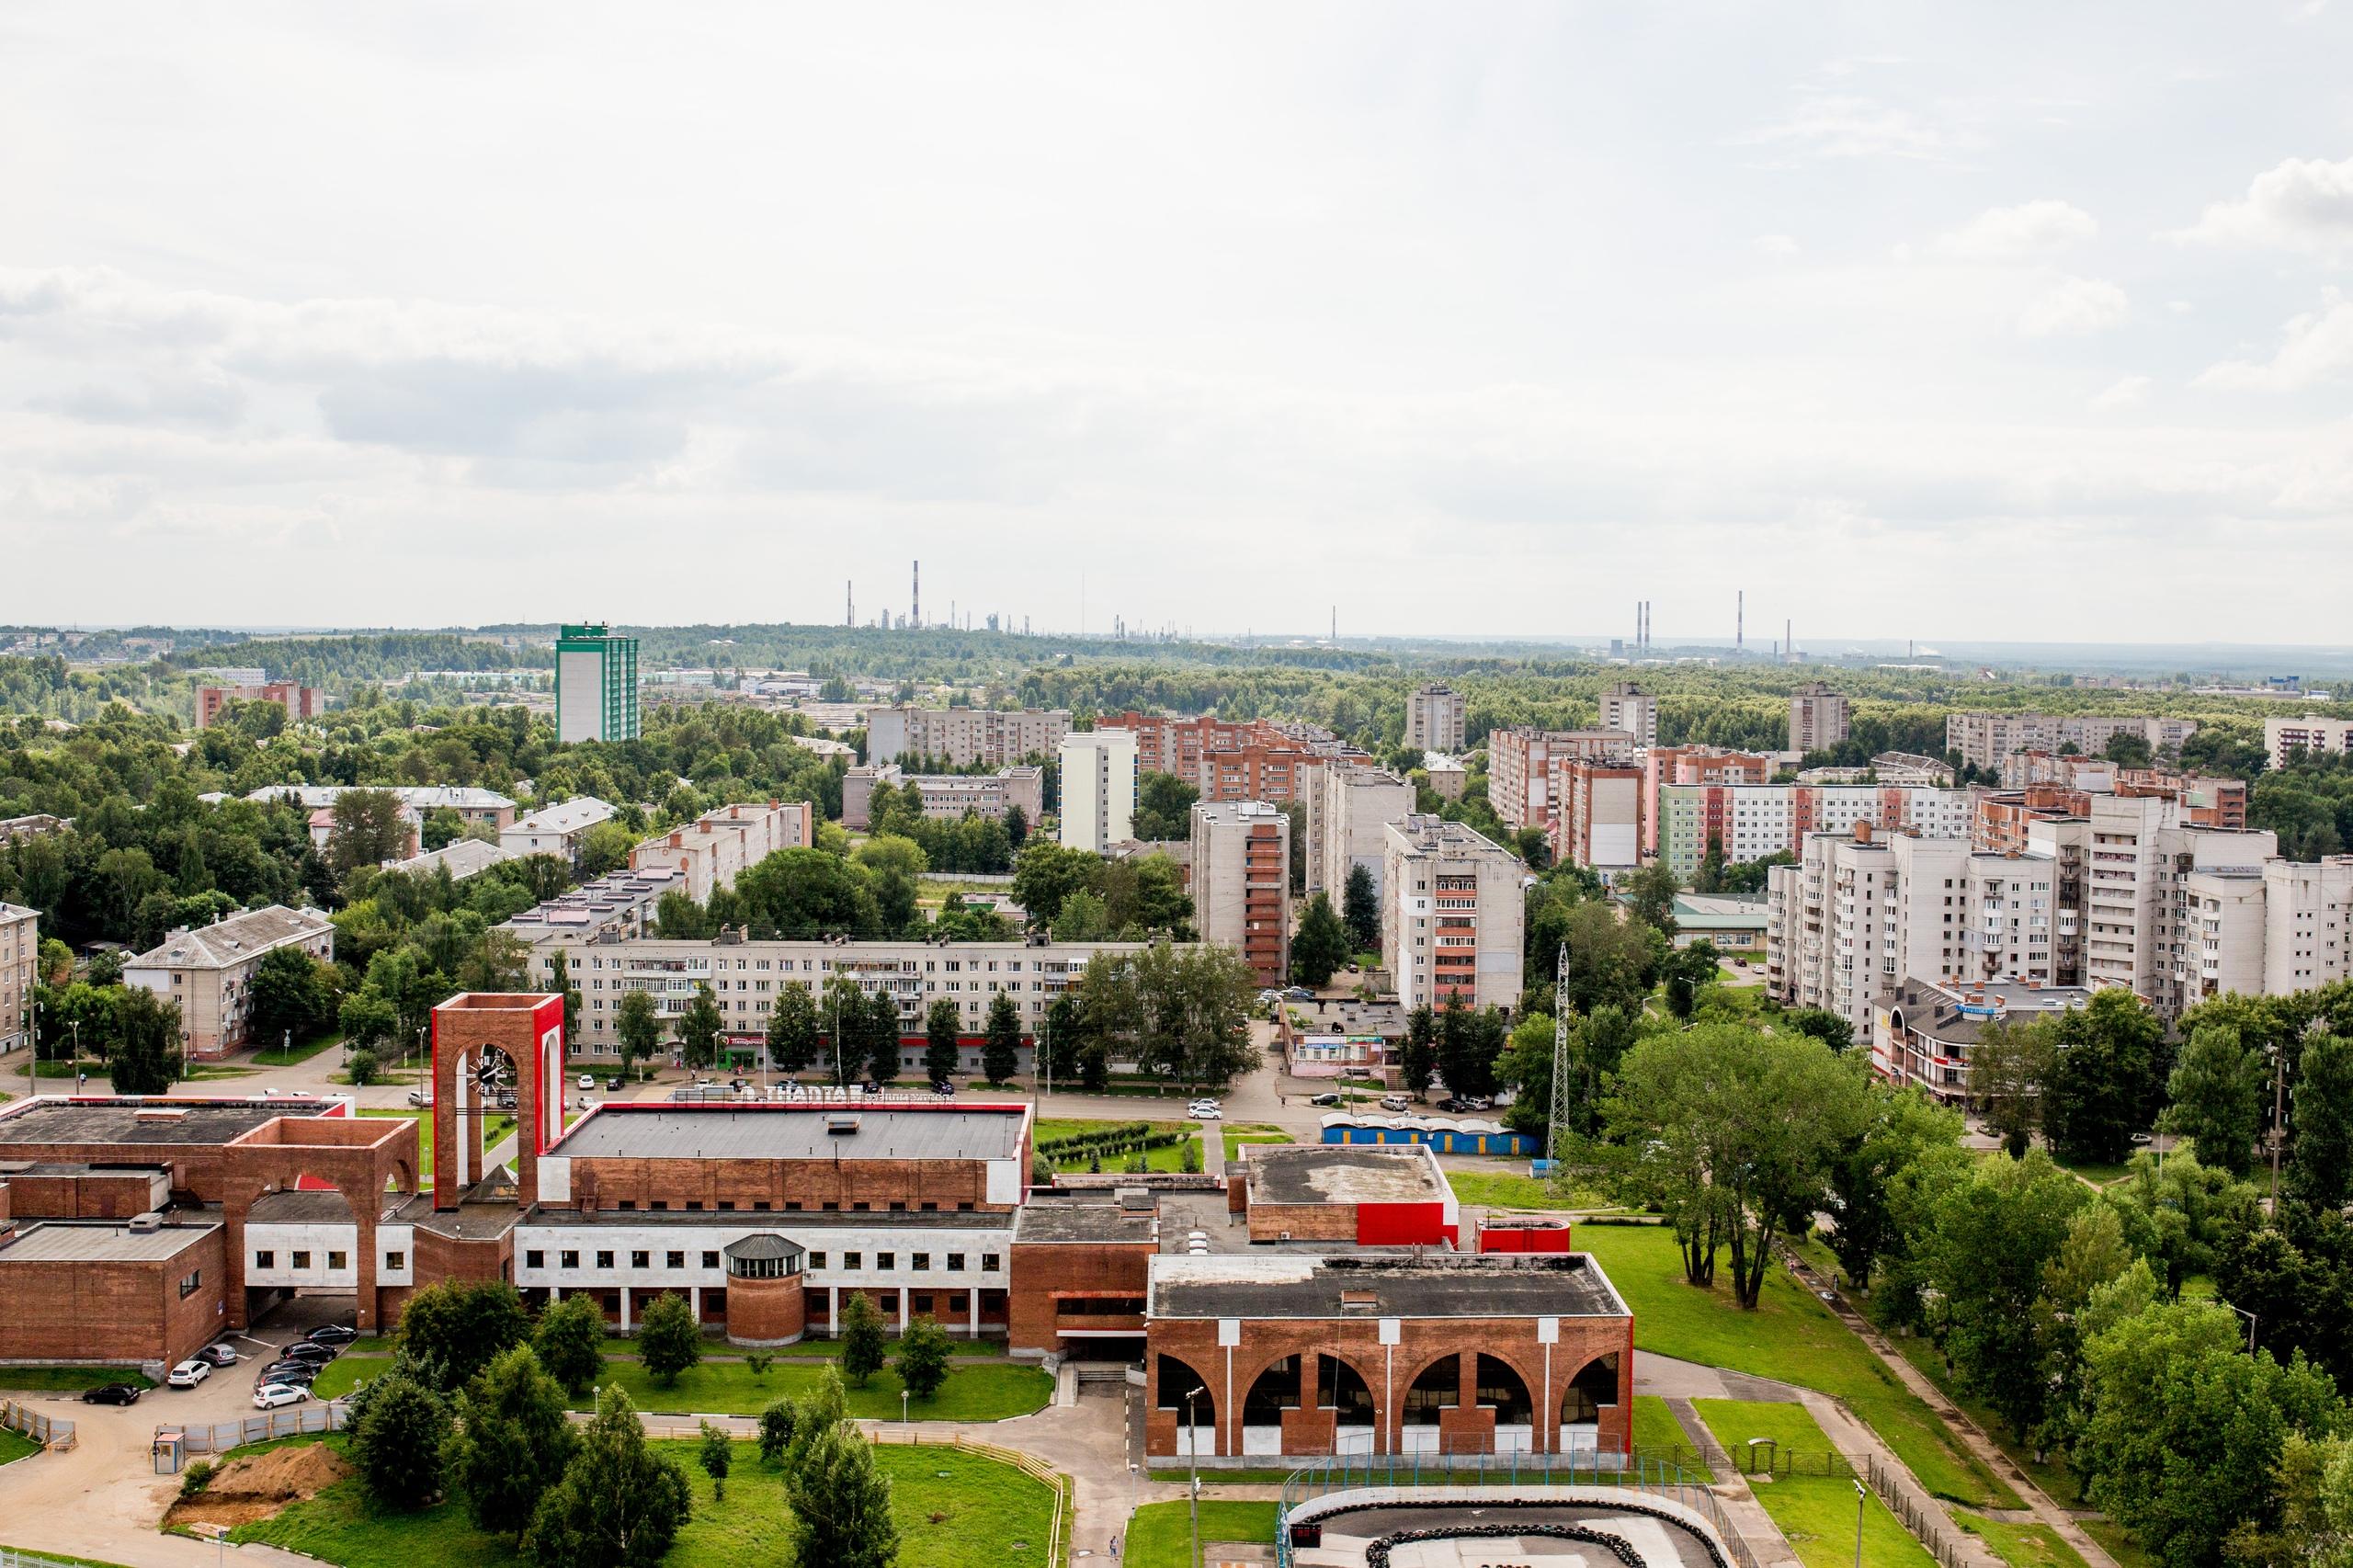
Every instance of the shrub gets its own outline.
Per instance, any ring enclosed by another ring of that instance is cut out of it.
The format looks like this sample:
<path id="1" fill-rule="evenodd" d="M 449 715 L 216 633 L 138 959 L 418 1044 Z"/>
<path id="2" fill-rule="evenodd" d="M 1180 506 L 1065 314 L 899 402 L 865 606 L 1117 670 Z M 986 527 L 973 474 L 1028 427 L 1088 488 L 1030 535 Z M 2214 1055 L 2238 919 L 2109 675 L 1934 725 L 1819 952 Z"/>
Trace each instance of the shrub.
<path id="1" fill-rule="evenodd" d="M 347 1074 L 350 1083 L 356 1086 L 367 1086 L 377 1083 L 381 1071 L 379 1059 L 372 1051 L 362 1049 L 351 1053 L 347 1065 Z"/>
<path id="2" fill-rule="evenodd" d="M 180 1499 L 193 1498 L 204 1491 L 213 1478 L 217 1468 L 210 1460 L 198 1460 L 188 1464 L 183 1473 L 179 1493 Z"/>
<path id="3" fill-rule="evenodd" d="M 798 1405 L 791 1399 L 780 1399 L 771 1403 L 761 1412 L 758 1420 L 758 1446 L 763 1461 L 772 1466 L 780 1463 L 793 1440 L 797 1427 L 799 1413 Z"/>

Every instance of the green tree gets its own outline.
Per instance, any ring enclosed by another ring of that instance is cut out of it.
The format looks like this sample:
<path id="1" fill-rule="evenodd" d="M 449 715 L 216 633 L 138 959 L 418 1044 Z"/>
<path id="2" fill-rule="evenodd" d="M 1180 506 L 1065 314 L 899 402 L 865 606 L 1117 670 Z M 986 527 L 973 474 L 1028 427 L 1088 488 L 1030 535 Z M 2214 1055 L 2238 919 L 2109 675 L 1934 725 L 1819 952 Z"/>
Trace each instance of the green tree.
<path id="1" fill-rule="evenodd" d="M 1291 943 L 1291 977 L 1295 983 L 1319 989 L 1329 982 L 1334 972 L 1353 956 L 1350 935 L 1323 892 L 1318 892 L 1310 898 Z"/>
<path id="2" fill-rule="evenodd" d="M 584 877 L 593 879 L 620 869 L 629 863 L 631 853 L 634 846 L 635 835 L 620 823 L 608 821 L 592 826 L 581 836 L 580 870 Z"/>
<path id="3" fill-rule="evenodd" d="M 1620 878 L 1614 885 L 1631 919 L 1654 928 L 1671 938 L 1675 934 L 1674 902 L 1682 886 L 1673 870 L 1662 861 L 1654 861 Z"/>
<path id="4" fill-rule="evenodd" d="M 288 1040 L 302 1044 L 321 1030 L 329 1014 L 327 993 L 321 977 L 322 965 L 299 945 L 275 949 L 262 956 L 249 986 L 250 1036 L 265 1050 L 276 1049 Z"/>
<path id="5" fill-rule="evenodd" d="M 958 1005 L 949 998 L 938 998 L 926 1009 L 925 1065 L 928 1081 L 936 1088 L 950 1082 L 960 1065 L 961 1018 Z"/>
<path id="6" fill-rule="evenodd" d="M 632 1064 L 649 1060 L 656 1053 L 659 1042 L 659 1023 L 652 997 L 646 992 L 634 990 L 625 994 L 620 1000 L 616 1023 L 616 1036 L 623 1070 L 627 1071 Z"/>
<path id="7" fill-rule="evenodd" d="M 548 1305 L 541 1313 L 531 1340 L 540 1364 L 563 1389 L 577 1398 L 594 1388 L 604 1369 L 603 1347 L 606 1327 L 602 1312 L 593 1297 L 575 1292 Z"/>
<path id="8" fill-rule="evenodd" d="M 1613 905 L 1598 901 L 1572 905 L 1559 911 L 1555 923 L 1567 950 L 1567 994 L 1572 1011 L 1586 1015 L 1602 1006 L 1616 1006 L 1629 1013 L 1639 1013 L 1654 985 L 1665 946 L 1651 927 L 1637 920 L 1621 919 Z M 1553 952 L 1542 954 L 1544 972 L 1553 968 Z"/>
<path id="9" fill-rule="evenodd" d="M 575 1446 L 563 1386 L 544 1370 L 529 1346 L 517 1346 L 496 1356 L 457 1399 L 458 1419 L 447 1441 L 446 1470 L 451 1484 L 464 1494 L 471 1517 L 479 1529 L 517 1539 L 529 1526 L 541 1496 L 560 1480 Z"/>
<path id="10" fill-rule="evenodd" d="M 1133 836 L 1143 841 L 1167 841 L 1190 837 L 1190 809 L 1199 797 L 1199 790 L 1173 773 L 1145 772 L 1138 778 L 1137 800 L 1133 819 Z"/>
<path id="11" fill-rule="evenodd" d="M 898 1534 L 891 1514 L 891 1483 L 876 1470 L 871 1447 L 851 1426 L 836 1421 L 825 1425 L 807 1445 L 789 1471 L 786 1484 L 796 1562 L 838 1568 L 892 1568 L 898 1560 Z"/>
<path id="12" fill-rule="evenodd" d="M 953 1346 L 945 1330 L 927 1314 L 915 1318 L 900 1339 L 894 1364 L 903 1384 L 915 1400 L 929 1402 L 947 1380 Z"/>
<path id="13" fill-rule="evenodd" d="M 421 1378 L 438 1392 L 453 1392 L 466 1386 L 500 1354 L 529 1340 L 531 1326 L 515 1287 L 505 1281 L 443 1280 L 416 1289 L 402 1312 L 396 1344 Z"/>
<path id="14" fill-rule="evenodd" d="M 797 1074 L 807 1069 L 817 1057 L 821 1041 L 820 1025 L 814 999 L 807 986 L 799 983 L 782 982 L 766 1030 L 766 1044 L 772 1066 L 783 1073 Z"/>
<path id="15" fill-rule="evenodd" d="M 1715 983 L 1719 972 L 1719 953 L 1711 942 L 1702 938 L 1684 948 L 1670 948 L 1660 967 L 1660 978 L 1668 1009 L 1676 1017 L 1688 1019 L 1696 1010 L 1702 989 Z"/>
<path id="16" fill-rule="evenodd" d="M 397 1026 L 398 1012 L 389 1001 L 375 992 L 364 988 L 345 994 L 339 1008 L 338 1022 L 347 1042 L 354 1049 L 376 1050 L 392 1041 Z"/>
<path id="17" fill-rule="evenodd" d="M 373 1051 L 363 1049 L 352 1051 L 347 1060 L 345 1074 L 353 1086 L 366 1087 L 375 1084 L 381 1075 L 381 1063 Z"/>
<path id="18" fill-rule="evenodd" d="M 2043 1086 L 2041 1118 L 2046 1137 L 2059 1158 L 2071 1163 L 2120 1163 L 2131 1149 L 2131 1133 L 2147 1126 L 2159 1089 L 2163 1026 L 2144 1003 L 2122 987 L 2097 990 L 2086 1006 L 2051 1016 L 2043 1022 L 2052 1032 L 2052 1062 Z"/>
<path id="19" fill-rule="evenodd" d="M 552 987 L 563 999 L 563 1034 L 568 1048 L 575 1049 L 580 1037 L 581 993 L 569 976 L 569 955 L 563 948 L 557 946 L 551 950 L 549 960 Z"/>
<path id="20" fill-rule="evenodd" d="M 983 1075 L 992 1087 L 1010 1082 L 1017 1070 L 1021 1029 L 1017 1007 L 1011 995 L 1002 992 L 993 997 L 987 1016 L 982 1062 Z"/>
<path id="21" fill-rule="evenodd" d="M 2288 1188 L 2300 1200 L 2319 1210 L 2339 1210 L 2353 1193 L 2353 1040 L 2339 1034 L 2322 1034 L 2306 1043 L 2298 1064 L 2290 1124 L 2294 1138 L 2288 1152 Z"/>
<path id="22" fill-rule="evenodd" d="M 1415 1007 L 1408 1016 L 1406 1035 L 1400 1050 L 1400 1071 L 1404 1086 L 1415 1096 L 1423 1095 L 1428 1088 L 1437 1070 L 1436 1036 L 1436 1018 L 1432 1009 L 1426 1005 Z"/>
<path id="23" fill-rule="evenodd" d="M 1369 867 L 1355 863 L 1348 871 L 1343 895 L 1344 920 L 1357 952 L 1377 952 L 1381 949 L 1381 927 L 1380 905 L 1372 874 Z"/>
<path id="24" fill-rule="evenodd" d="M 1064 897 L 1048 927 L 1054 940 L 1066 943 L 1082 943 L 1104 940 L 1111 935 L 1114 927 L 1104 901 L 1091 891 L 1083 888 L 1074 890 Z"/>
<path id="25" fill-rule="evenodd" d="M 2225 1027 L 2210 1027 L 2195 1031 L 2167 1083 L 2172 1103 L 2161 1121 L 2166 1131 L 2191 1139 L 2200 1163 L 2245 1177 L 2252 1166 L 2255 1140 L 2262 1119 L 2267 1074 L 2260 1051 L 2243 1044 L 2238 1031 Z"/>
<path id="26" fill-rule="evenodd" d="M 887 991 L 879 989 L 866 998 L 865 1031 L 867 1068 L 869 1076 L 881 1084 L 889 1084 L 897 1077 L 902 1066 L 902 1026 L 896 996 Z"/>
<path id="27" fill-rule="evenodd" d="M 428 1505 L 443 1489 L 443 1454 L 450 1428 L 450 1412 L 441 1394 L 397 1366 L 369 1385 L 352 1426 L 349 1453 L 363 1488 L 376 1507 L 394 1511 L 412 1511 Z"/>
<path id="28" fill-rule="evenodd" d="M 1016 858 L 1011 891 L 1014 900 L 1023 907 L 1033 924 L 1051 926 L 1070 893 L 1093 889 L 1101 874 L 1102 859 L 1087 851 L 1064 847 L 1049 840 L 1032 837 Z"/>
<path id="29" fill-rule="evenodd" d="M 763 1462 L 774 1466 L 781 1464 L 795 1437 L 799 1416 L 799 1406 L 795 1401 L 787 1398 L 774 1401 L 762 1410 L 758 1418 L 758 1447 Z"/>
<path id="30" fill-rule="evenodd" d="M 708 984 L 698 984 L 695 994 L 678 1021 L 678 1036 L 687 1066 L 699 1070 L 710 1068 L 720 1059 L 720 1038 L 724 1022 Z"/>
<path id="31" fill-rule="evenodd" d="M 385 790 L 348 790 L 336 798 L 331 810 L 333 821 L 326 849 L 327 863 L 338 877 L 406 856 L 410 832 L 404 819 L 404 808 L 399 797 Z"/>
<path id="32" fill-rule="evenodd" d="M 162 998 L 141 985 L 121 986 L 113 1000 L 113 1042 L 108 1057 L 108 1074 L 114 1091 L 125 1095 L 162 1095 L 182 1077 L 186 1067 L 178 1003 Z"/>
<path id="33" fill-rule="evenodd" d="M 1927 1245 L 1929 1273 L 1950 1315 L 1943 1344 L 1965 1389 L 1984 1398 L 2007 1422 L 2013 1440 L 2022 1440 L 2048 1414 L 2050 1391 L 2035 1315 L 2047 1266 L 2059 1255 L 2075 1212 L 2093 1198 L 2090 1190 L 2037 1150 L 2016 1161 L 2004 1155 L 1983 1161 L 1970 1180 L 1955 1187 L 1935 1212 L 1935 1231 Z"/>
<path id="34" fill-rule="evenodd" d="M 1465 1006 L 1460 992 L 1450 992 L 1438 1016 L 1437 1067 L 1450 1094 L 1460 1096 L 1486 1096 L 1495 1091 L 1496 1061 L 1503 1051 L 1506 1035 L 1500 1013 L 1495 1008 L 1473 1009 Z"/>
<path id="35" fill-rule="evenodd" d="M 2005 1150 L 2014 1160 L 2023 1156 L 2031 1146 L 2040 1120 L 2041 1085 L 2050 1073 L 2052 1060 L 2051 1031 L 2033 1023 L 1997 1018 L 1984 1022 L 1969 1051 L 1971 1099 L 1983 1108 L 1988 1131 L 2000 1137 Z"/>
<path id="36" fill-rule="evenodd" d="M 674 1385 L 679 1374 L 698 1365 L 701 1357 L 701 1331 L 686 1299 L 674 1291 L 665 1291 L 645 1308 L 636 1325 L 639 1355 L 649 1373 L 665 1387 Z"/>
<path id="37" fill-rule="evenodd" d="M 1964 1124 L 1960 1113 L 1939 1106 L 1916 1089 L 1896 1090 L 1874 1082 L 1866 1085 L 1862 1126 L 1832 1153 L 1827 1165 L 1828 1199 L 1824 1207 L 1835 1221 L 1829 1244 L 1851 1285 L 1869 1290 L 1880 1257 L 1903 1252 L 1911 1242 L 1905 1188 L 1927 1178 L 1936 1168 L 1956 1175 L 1967 1169 L 1971 1159 L 1959 1145 Z"/>
<path id="38" fill-rule="evenodd" d="M 732 1467 L 733 1442 L 728 1433 L 706 1419 L 699 1423 L 700 1434 L 698 1449 L 698 1458 L 701 1467 L 713 1483 L 714 1501 L 723 1501 L 725 1480 Z"/>
<path id="39" fill-rule="evenodd" d="M 616 1385 L 600 1392 L 596 1415 L 580 1435 L 578 1449 L 557 1485 L 545 1494 L 521 1543 L 523 1558 L 535 1568 L 655 1568 L 666 1555 L 690 1512 L 690 1493 L 685 1475 L 674 1461 L 647 1449 L 642 1424 L 624 1392 Z"/>
<path id="40" fill-rule="evenodd" d="M 844 1344 L 840 1365 L 844 1375 L 862 1389 L 873 1373 L 882 1369 L 886 1358 L 882 1318 L 865 1291 L 852 1291 L 844 1301 L 837 1332 Z"/>

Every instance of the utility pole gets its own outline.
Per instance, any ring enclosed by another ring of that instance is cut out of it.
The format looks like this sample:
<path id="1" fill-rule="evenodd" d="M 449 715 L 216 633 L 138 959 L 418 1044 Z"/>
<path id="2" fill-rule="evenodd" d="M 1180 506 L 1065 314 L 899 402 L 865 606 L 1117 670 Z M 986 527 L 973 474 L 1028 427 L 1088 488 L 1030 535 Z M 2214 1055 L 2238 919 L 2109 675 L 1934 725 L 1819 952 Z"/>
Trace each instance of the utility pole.
<path id="1" fill-rule="evenodd" d="M 2285 1051 L 2276 1043 L 2272 1048 L 2275 1065 L 2275 1097 L 2273 1123 L 2270 1135 L 2271 1150 L 2271 1194 L 2272 1212 L 2276 1216 L 2279 1205 L 2281 1151 L 2284 1141 L 2284 1084 Z"/>
<path id="2" fill-rule="evenodd" d="M 1552 1089 L 1546 1153 L 1552 1176 L 1558 1180 L 1569 1120 L 1570 1036 L 1568 1016 L 1568 949 L 1564 941 L 1559 949 L 1556 961 L 1555 1032 Z"/>

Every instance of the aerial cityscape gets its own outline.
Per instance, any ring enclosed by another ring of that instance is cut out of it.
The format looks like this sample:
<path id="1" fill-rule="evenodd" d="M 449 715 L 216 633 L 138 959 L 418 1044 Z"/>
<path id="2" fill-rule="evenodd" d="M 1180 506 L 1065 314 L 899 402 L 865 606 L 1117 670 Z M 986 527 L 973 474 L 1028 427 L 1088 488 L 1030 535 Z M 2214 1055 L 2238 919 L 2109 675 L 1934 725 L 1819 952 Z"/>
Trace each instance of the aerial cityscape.
<path id="1" fill-rule="evenodd" d="M 35 0 L 0 20 L 10 222 L 0 243 L 0 1567 L 511 1568 L 2353 1568 L 2353 647 L 2339 600 L 2353 558 L 2347 12 L 2088 7 L 701 7 L 75 8 Z"/>

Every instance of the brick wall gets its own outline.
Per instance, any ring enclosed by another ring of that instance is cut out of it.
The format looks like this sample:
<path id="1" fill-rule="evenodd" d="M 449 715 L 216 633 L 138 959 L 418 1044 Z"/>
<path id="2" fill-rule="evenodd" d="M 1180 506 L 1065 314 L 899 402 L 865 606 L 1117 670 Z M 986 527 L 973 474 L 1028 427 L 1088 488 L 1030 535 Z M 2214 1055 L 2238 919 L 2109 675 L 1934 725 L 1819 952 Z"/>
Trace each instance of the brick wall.
<path id="1" fill-rule="evenodd" d="M 1149 1260 L 1157 1249 L 1152 1241 L 1130 1243 L 1063 1243 L 1014 1244 L 1009 1256 L 1010 1278 L 1018 1283 L 1008 1300 L 1008 1345 L 1012 1349 L 1053 1352 L 1067 1348 L 1057 1329 L 1060 1317 L 1057 1302 L 1063 1295 L 1132 1295 L 1141 1300 L 1145 1295 Z M 1086 1325 L 1109 1329 L 1131 1326 L 1126 1318 L 1112 1318 Z M 1131 1325 L 1139 1334 L 1142 1327 L 1140 1315 Z"/>
<path id="2" fill-rule="evenodd" d="M 824 1211 L 829 1203 L 840 1211 L 892 1212 L 894 1203 L 907 1212 L 921 1212 L 926 1203 L 938 1212 L 1009 1210 L 1011 1204 L 986 1202 L 986 1164 L 976 1160 L 871 1159 L 836 1162 L 819 1159 L 774 1160 L 631 1159 L 580 1157 L 572 1161 L 572 1201 L 582 1209 L 612 1209 L 628 1200 L 642 1210 L 659 1199 L 677 1210 L 696 1202 L 711 1210 L 729 1201 L 741 1210 L 753 1210 L 763 1201 L 780 1213 L 795 1203 L 807 1211 Z"/>
<path id="3" fill-rule="evenodd" d="M 1282 1204 L 1261 1202 L 1248 1207 L 1248 1228 L 1253 1242 L 1269 1242 L 1282 1239 L 1330 1241 L 1354 1244 L 1358 1231 L 1358 1206 L 1345 1203 Z"/>
<path id="4" fill-rule="evenodd" d="M 802 1278 L 797 1274 L 771 1279 L 731 1278 L 723 1293 L 727 1339 L 733 1344 L 756 1346 L 780 1345 L 798 1341 L 805 1328 Z"/>
<path id="5" fill-rule="evenodd" d="M 0 1251 L 0 1298 L 12 1303 L 12 1310 L 0 1315 L 0 1361 L 179 1361 L 220 1335 L 228 1326 L 223 1292 L 227 1287 L 223 1232 L 216 1229 L 173 1258 L 151 1261 L 60 1260 L 12 1262 Z M 178 1294 L 179 1280 L 193 1271 L 200 1275 L 200 1286 L 186 1298 Z"/>
<path id="6" fill-rule="evenodd" d="M 145 1172 L 109 1172 L 44 1176 L 20 1175 L 9 1178 L 13 1213 L 20 1218 L 84 1219 L 127 1219 L 157 1208 L 152 1177 Z"/>

